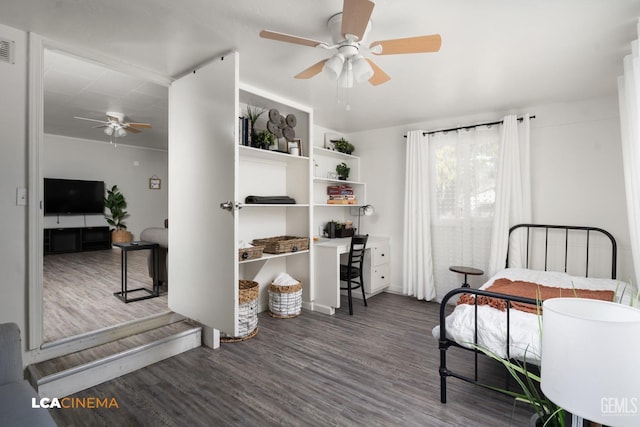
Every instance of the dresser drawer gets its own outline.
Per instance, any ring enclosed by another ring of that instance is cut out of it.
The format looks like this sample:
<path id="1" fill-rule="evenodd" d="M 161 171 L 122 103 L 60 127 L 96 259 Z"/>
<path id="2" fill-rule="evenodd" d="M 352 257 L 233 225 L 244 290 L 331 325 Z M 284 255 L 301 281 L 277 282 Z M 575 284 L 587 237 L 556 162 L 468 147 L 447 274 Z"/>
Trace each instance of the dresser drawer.
<path id="1" fill-rule="evenodd" d="M 388 264 L 384 264 L 372 267 L 371 272 L 371 285 L 370 294 L 384 288 L 388 287 L 390 284 L 390 264 L 386 263 Z"/>
<path id="2" fill-rule="evenodd" d="M 372 247 L 372 266 L 375 266 L 383 264 L 387 264 L 391 261 L 389 260 L 390 256 L 390 244 L 385 243 Z"/>

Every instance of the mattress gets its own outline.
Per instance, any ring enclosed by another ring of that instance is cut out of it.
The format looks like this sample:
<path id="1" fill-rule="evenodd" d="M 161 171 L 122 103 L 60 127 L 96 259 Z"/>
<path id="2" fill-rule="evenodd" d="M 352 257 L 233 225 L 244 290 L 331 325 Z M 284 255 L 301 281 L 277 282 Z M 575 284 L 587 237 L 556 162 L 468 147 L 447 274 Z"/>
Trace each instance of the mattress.
<path id="1" fill-rule="evenodd" d="M 487 281 L 480 289 L 487 289 L 497 278 L 505 278 L 510 280 L 531 282 L 547 286 L 571 289 L 612 290 L 615 294 L 614 301 L 629 305 L 631 292 L 630 286 L 624 282 L 612 279 L 589 278 L 573 276 L 560 272 L 550 272 L 513 268 L 509 268 L 499 272 Z M 536 314 L 528 313 L 513 308 L 509 310 L 510 319 L 509 352 L 510 357 L 528 362 L 539 363 L 540 353 L 541 318 Z M 486 305 L 478 305 L 478 346 L 488 350 L 503 358 L 507 358 L 507 316 L 506 311 L 501 311 Z M 459 304 L 446 319 L 447 338 L 467 348 L 472 348 L 474 340 L 475 305 Z M 439 325 L 433 328 L 432 333 L 435 338 L 439 339 L 440 329 Z"/>

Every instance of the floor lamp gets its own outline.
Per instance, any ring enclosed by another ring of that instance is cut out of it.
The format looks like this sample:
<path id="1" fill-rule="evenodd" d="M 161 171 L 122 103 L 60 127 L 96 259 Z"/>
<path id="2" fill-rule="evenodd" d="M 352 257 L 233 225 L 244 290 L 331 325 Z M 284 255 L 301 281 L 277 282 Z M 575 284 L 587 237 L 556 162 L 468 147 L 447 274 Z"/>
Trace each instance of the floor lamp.
<path id="1" fill-rule="evenodd" d="M 356 231 L 358 234 L 362 234 L 360 230 L 360 220 L 361 216 L 365 215 L 366 216 L 370 216 L 374 214 L 375 210 L 373 206 L 371 205 L 366 205 L 358 207 L 358 226 Z"/>
<path id="2" fill-rule="evenodd" d="M 573 415 L 573 427 L 582 426 L 582 418 L 605 425 L 620 426 L 640 426 L 640 370 L 638 366 L 640 359 L 640 310 L 626 305 L 597 300 L 577 298 L 556 298 L 543 301 L 541 363 L 541 389 L 547 398 Z"/>

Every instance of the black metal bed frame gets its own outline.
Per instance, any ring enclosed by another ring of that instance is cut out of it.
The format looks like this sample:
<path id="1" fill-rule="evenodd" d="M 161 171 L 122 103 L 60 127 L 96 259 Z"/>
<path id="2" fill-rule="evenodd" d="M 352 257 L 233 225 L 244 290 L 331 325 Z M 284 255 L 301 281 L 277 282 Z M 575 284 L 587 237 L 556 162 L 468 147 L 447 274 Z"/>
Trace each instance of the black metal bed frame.
<path id="1" fill-rule="evenodd" d="M 510 310 L 512 301 L 536 305 L 537 301 L 533 299 L 494 293 L 483 290 L 468 288 L 456 288 L 447 293 L 441 302 L 440 311 L 440 332 L 439 337 L 440 365 L 439 370 L 441 391 L 441 402 L 446 404 L 446 389 L 448 377 L 454 377 L 470 383 L 479 384 L 478 379 L 478 355 L 483 353 L 476 348 L 469 348 L 447 338 L 446 328 L 447 306 L 448 301 L 459 294 L 470 294 L 476 296 L 485 296 L 503 300 L 506 304 L 506 322 L 507 328 L 506 335 L 507 339 L 506 346 L 507 357 L 510 358 Z M 530 233 L 531 229 L 545 229 L 544 256 L 544 271 L 547 271 L 548 259 L 549 229 L 559 229 L 565 231 L 564 259 L 564 272 L 567 272 L 569 245 L 569 231 L 584 231 L 586 235 L 586 245 L 585 278 L 589 273 L 589 254 L 590 232 L 597 232 L 607 237 L 611 243 L 611 278 L 616 279 L 617 247 L 615 239 L 609 232 L 600 228 L 583 226 L 548 225 L 538 224 L 519 224 L 510 228 L 509 233 L 510 238 L 513 231 L 522 228 L 526 228 L 526 249 L 525 268 L 529 268 L 529 261 Z M 474 373 L 473 377 L 454 372 L 447 365 L 446 353 L 450 347 L 460 348 L 474 353 Z M 475 297 L 474 312 L 474 344 L 478 342 L 477 318 L 478 314 L 478 301 Z M 509 266 L 508 248 L 505 267 Z"/>

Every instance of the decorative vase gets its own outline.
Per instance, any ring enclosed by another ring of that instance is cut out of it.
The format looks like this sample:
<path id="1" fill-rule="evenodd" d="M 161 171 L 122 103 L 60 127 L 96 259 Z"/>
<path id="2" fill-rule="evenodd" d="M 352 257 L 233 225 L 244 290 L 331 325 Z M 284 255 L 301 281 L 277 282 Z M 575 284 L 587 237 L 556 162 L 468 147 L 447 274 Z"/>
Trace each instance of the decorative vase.
<path id="1" fill-rule="evenodd" d="M 133 240 L 132 235 L 132 233 L 126 230 L 122 229 L 120 230 L 116 229 L 112 231 L 111 235 L 112 239 L 112 243 L 124 243 L 129 242 Z"/>

